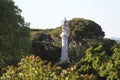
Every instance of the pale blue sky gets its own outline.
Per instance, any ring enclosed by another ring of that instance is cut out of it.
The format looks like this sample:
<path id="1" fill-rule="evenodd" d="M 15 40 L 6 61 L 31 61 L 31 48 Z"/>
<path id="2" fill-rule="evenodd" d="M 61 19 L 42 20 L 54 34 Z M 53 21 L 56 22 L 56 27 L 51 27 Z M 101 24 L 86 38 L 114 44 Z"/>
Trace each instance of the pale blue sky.
<path id="1" fill-rule="evenodd" d="M 26 22 L 30 22 L 31 24 L 31 28 L 45 29 L 48 28 L 54 28 L 61 25 L 61 22 L 64 18 L 65 17 L 69 20 L 73 18 L 84 18 L 92 20 L 99 24 L 102 28 L 104 32 L 105 30 L 106 37 L 119 37 L 120 39 L 120 0 L 14 0 L 16 5 L 18 5 L 21 10 L 22 8 L 22 15 L 25 19 Z"/>

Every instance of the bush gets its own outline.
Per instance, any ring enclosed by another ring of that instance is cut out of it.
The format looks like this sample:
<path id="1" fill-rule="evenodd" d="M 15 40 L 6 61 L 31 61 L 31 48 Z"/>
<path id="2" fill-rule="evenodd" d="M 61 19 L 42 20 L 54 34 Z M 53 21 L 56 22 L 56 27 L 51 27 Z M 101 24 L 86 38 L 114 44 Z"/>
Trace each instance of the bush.
<path id="1" fill-rule="evenodd" d="M 42 59 L 54 62 L 58 62 L 60 58 L 61 54 L 61 48 L 55 46 L 50 43 L 37 41 L 33 41 L 32 45 L 33 51 L 33 52 L 36 56 L 40 56 L 41 59 L 42 57 Z"/>
<path id="2" fill-rule="evenodd" d="M 51 64 L 41 60 L 39 57 L 36 57 L 32 55 L 33 56 L 27 56 L 21 59 L 22 60 L 18 63 L 18 67 L 8 66 L 6 73 L 5 72 L 1 78 L 1 80 L 49 80 L 47 79 L 54 80 L 52 79 L 56 77 L 57 76 L 53 74 L 59 74 L 59 71 L 62 70 L 58 67 L 57 66 L 55 70 L 53 65 L 53 67 L 51 67 Z"/>
<path id="3" fill-rule="evenodd" d="M 33 56 L 27 56 L 21 59 L 22 60 L 18 63 L 18 67 L 8 66 L 8 69 L 7 67 L 6 73 L 4 73 L 0 79 L 3 80 L 77 80 L 78 77 L 75 70 L 76 70 L 76 66 L 73 66 L 69 68 L 65 69 L 62 70 L 62 68 L 58 66 L 53 65 L 55 66 L 53 66 L 49 63 L 40 59 L 39 57 L 36 57 L 32 55 Z"/>
<path id="4" fill-rule="evenodd" d="M 41 60 L 39 57 L 36 57 L 32 55 L 33 56 L 27 56 L 21 59 L 22 60 L 18 63 L 18 67 L 8 66 L 7 71 L 6 69 L 6 73 L 4 73 L 0 79 L 3 80 L 74 80 L 85 79 L 89 79 L 93 78 L 93 75 L 89 75 L 85 76 L 86 75 L 81 75 L 79 76 L 77 71 L 76 69 L 76 65 L 70 67 L 66 69 L 62 69 L 60 66 L 52 65 L 51 64 L 51 63 Z"/>
<path id="5" fill-rule="evenodd" d="M 33 56 L 35 55 L 29 56 L 27 56 L 21 59 L 22 60 L 18 63 L 17 67 L 9 66 L 8 67 L 6 71 L 6 73 L 4 73 L 0 79 L 3 80 L 120 80 L 120 55 L 120 48 L 117 46 L 115 46 L 113 50 L 114 54 L 113 53 L 112 57 L 106 55 L 101 49 L 102 49 L 102 45 L 101 45 L 95 48 L 90 47 L 92 48 L 87 49 L 86 54 L 85 56 L 81 58 L 81 59 L 78 63 L 71 66 L 70 67 L 68 63 L 62 63 L 54 65 L 49 62 L 45 61 L 44 61 L 38 57 Z"/>
<path id="6" fill-rule="evenodd" d="M 101 52 L 102 47 L 101 45 L 96 48 L 89 48 L 86 52 L 86 53 L 85 57 L 82 58 L 78 64 L 77 69 L 78 69 L 78 73 L 81 74 L 85 74 L 83 75 L 88 74 L 90 74 L 88 75 L 92 74 L 96 76 L 96 79 L 100 79 L 115 80 L 119 80 L 120 78 L 120 71 L 119 73 L 120 69 L 120 56 L 118 56 L 120 53 L 118 48 L 117 47 L 117 52 L 115 49 L 116 53 L 115 51 L 112 57 L 108 56 L 102 51 Z"/>

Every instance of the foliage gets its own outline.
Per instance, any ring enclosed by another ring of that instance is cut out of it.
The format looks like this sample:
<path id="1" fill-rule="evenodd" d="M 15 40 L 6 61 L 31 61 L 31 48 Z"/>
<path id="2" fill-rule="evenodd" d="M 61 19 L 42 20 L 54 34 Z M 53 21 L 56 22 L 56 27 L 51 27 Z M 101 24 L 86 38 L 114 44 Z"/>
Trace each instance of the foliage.
<path id="1" fill-rule="evenodd" d="M 98 24 L 91 20 L 80 18 L 74 18 L 70 20 L 69 20 L 68 24 L 70 36 L 69 43 L 69 53 L 71 58 L 72 56 L 71 61 L 75 62 L 73 61 L 79 61 L 85 54 L 86 49 L 92 46 L 98 46 L 100 42 L 103 38 L 104 36 L 104 32 L 102 30 L 101 26 L 98 25 Z"/>
<path id="2" fill-rule="evenodd" d="M 116 41 L 115 40 L 107 39 L 106 38 L 104 39 L 101 41 L 100 40 L 100 44 L 104 45 L 103 46 L 102 50 L 105 51 L 108 56 L 112 56 L 113 53 L 111 49 L 112 49 L 112 48 L 116 43 Z"/>
<path id="3" fill-rule="evenodd" d="M 18 63 L 18 67 L 8 66 L 7 71 L 6 69 L 6 73 L 4 73 L 0 79 L 3 80 L 84 80 L 88 79 L 91 80 L 95 80 L 96 77 L 95 76 L 91 74 L 92 75 L 81 75 L 79 76 L 77 71 L 76 69 L 76 65 L 74 65 L 70 67 L 69 67 L 66 69 L 62 69 L 60 66 L 56 65 L 52 65 L 52 64 L 42 60 L 38 57 L 36 57 L 32 55 L 33 56 L 27 56 L 21 59 L 22 60 Z"/>
<path id="4" fill-rule="evenodd" d="M 118 55 L 119 53 L 120 55 L 120 52 L 114 53 L 112 57 L 106 55 L 101 49 L 102 49 L 102 45 L 101 45 L 96 48 L 89 48 L 86 52 L 86 56 L 82 58 L 78 64 L 77 68 L 80 70 L 78 70 L 79 74 L 83 73 L 81 74 L 93 74 L 97 76 L 97 79 L 101 79 L 114 80 L 119 80 L 120 78 L 119 72 L 120 68 L 120 62 L 119 64 L 120 59 Z M 117 56 L 117 60 L 115 59 L 115 55 L 117 55 L 116 58 Z"/>
<path id="5" fill-rule="evenodd" d="M 38 37 L 38 34 L 44 34 L 42 33 L 49 34 L 51 31 L 52 30 L 54 29 L 30 29 L 31 40 L 33 40 Z"/>
<path id="6" fill-rule="evenodd" d="M 109 56 L 111 56 L 113 54 L 112 49 L 112 48 L 116 43 L 116 41 L 111 39 L 106 38 L 102 38 L 104 39 L 94 40 L 93 39 L 88 41 L 87 43 L 89 47 L 93 47 L 94 48 L 100 45 L 102 45 L 102 49 L 100 50 L 105 51 L 105 53 Z"/>
<path id="7" fill-rule="evenodd" d="M 99 25 L 96 23 L 94 21 L 81 18 L 74 18 L 71 20 L 69 20 L 68 27 L 69 25 L 70 37 L 71 41 L 81 42 L 88 39 L 99 39 L 104 37 L 104 33 Z"/>
<path id="8" fill-rule="evenodd" d="M 51 35 L 47 33 L 37 33 L 36 36 L 32 42 L 32 49 L 33 53 L 37 56 L 39 56 L 43 59 L 54 62 L 58 62 L 61 54 L 60 55 L 61 50 L 60 47 L 57 46 L 53 44 L 54 40 L 55 39 L 52 39 Z"/>
<path id="9" fill-rule="evenodd" d="M 61 54 L 60 51 L 61 53 L 61 48 L 57 47 L 50 43 L 46 42 L 37 41 L 33 41 L 32 46 L 33 51 L 32 49 L 33 53 L 37 56 L 40 56 L 42 59 L 54 62 L 58 62 L 60 58 Z"/>
<path id="10" fill-rule="evenodd" d="M 57 46 L 61 47 L 61 40 L 60 35 L 62 31 L 61 29 L 61 25 L 60 27 L 58 27 L 51 31 L 50 34 L 52 38 L 54 41 L 54 43 L 53 44 Z"/>
<path id="11" fill-rule="evenodd" d="M 89 47 L 91 47 L 91 45 L 97 44 L 98 47 L 98 43 L 94 43 L 97 41 L 98 41 L 104 37 L 104 33 L 101 28 L 98 24 L 91 20 L 84 19 L 80 18 L 73 18 L 73 19 L 68 21 L 69 33 L 70 33 L 69 42 L 69 56 L 72 62 L 77 61 L 79 61 L 81 57 L 85 55 L 85 50 Z M 57 47 L 60 48 L 61 46 L 61 40 L 60 36 L 61 32 L 61 26 L 54 29 L 48 30 L 31 30 L 33 31 L 37 31 L 38 33 L 37 32 L 33 40 L 33 46 L 35 42 L 36 43 L 40 42 L 42 47 L 41 48 L 44 46 L 42 46 L 42 45 L 43 45 L 49 42 L 50 44 L 48 45 L 52 45 Z M 40 50 L 40 51 L 42 50 L 43 53 L 44 55 L 45 53 L 43 51 L 47 51 L 49 52 L 51 51 L 45 50 L 45 48 L 43 49 L 41 49 Z M 60 52 L 58 52 L 59 51 L 60 51 L 59 49 L 58 51 L 57 50 L 57 48 L 56 49 L 55 47 L 54 52 L 56 51 L 57 51 L 58 54 L 59 53 L 62 53 Z M 40 54 L 41 53 L 36 53 L 37 51 L 32 51 L 36 54 Z M 35 48 L 39 49 L 37 47 L 36 48 L 34 45 L 33 50 L 35 50 Z M 81 34 L 84 33 L 86 34 Z"/>
<path id="12" fill-rule="evenodd" d="M 51 79 L 54 77 L 54 72 L 53 74 L 50 66 L 50 64 L 48 64 L 47 63 L 42 61 L 39 57 L 31 56 L 29 57 L 27 56 L 22 59 L 21 60 L 18 64 L 18 68 L 11 66 L 9 66 L 7 72 L 4 74 L 3 75 L 1 78 L 1 80 L 9 80 L 7 79 L 12 80 L 20 80 L 18 79 L 23 80 L 44 80 L 46 77 L 46 80 L 47 80 L 47 79 L 50 75 Z M 48 65 L 44 65 L 46 64 Z M 46 74 L 47 73 L 49 74 Z"/>
<path id="13" fill-rule="evenodd" d="M 60 36 L 59 35 L 61 31 L 60 27 L 59 27 L 55 29 L 50 29 L 38 30 L 34 29 L 30 30 L 33 32 L 31 32 L 33 37 L 32 38 L 32 51 L 35 55 L 39 56 L 43 59 L 54 62 L 58 62 L 61 54 L 61 48 L 59 47 L 61 47 L 60 43 L 61 45 Z"/>
<path id="14" fill-rule="evenodd" d="M 30 39 L 29 31 L 29 27 L 28 29 L 29 24 L 25 22 L 23 17 L 22 17 L 20 13 L 21 13 L 21 10 L 15 5 L 14 4 L 13 0 L 0 0 L 0 12 L 1 10 L 0 15 L 0 56 L 1 54 L 0 59 L 1 59 L 0 62 L 1 63 L 0 66 L 0 70 L 6 66 L 12 64 L 16 64 L 20 59 L 22 56 L 23 55 L 27 55 L 25 54 L 30 53 L 30 42 L 29 37 Z M 0 74 L 2 72 L 1 70 Z"/>
<path id="15" fill-rule="evenodd" d="M 36 34 L 36 36 L 33 41 L 37 41 L 44 42 L 52 43 L 53 41 L 53 39 L 52 39 L 50 34 L 41 33 L 37 33 L 39 34 Z"/>
<path id="16" fill-rule="evenodd" d="M 3 74 L 3 77 L 2 75 L 1 80 L 70 80 L 77 79 L 77 77 L 74 73 L 75 67 L 68 68 L 67 70 L 63 70 L 58 66 L 52 66 L 50 63 L 42 61 L 39 57 L 36 57 L 32 55 L 33 56 L 27 56 L 21 59 L 22 60 L 18 63 L 18 67 L 8 66 L 8 68 L 5 74 Z"/>
<path id="17" fill-rule="evenodd" d="M 70 19 L 68 24 L 70 37 L 69 38 L 69 55 L 72 67 L 71 65 L 70 67 L 67 63 L 62 63 L 54 64 L 43 60 L 46 60 L 54 62 L 58 62 L 60 57 L 61 49 L 61 40 L 60 35 L 61 31 L 61 27 L 57 27 L 56 29 L 47 29 L 45 30 L 31 29 L 32 50 L 35 55 L 37 55 L 35 56 L 27 56 L 21 59 L 21 61 L 16 65 L 18 66 L 14 67 L 21 57 L 27 55 L 30 51 L 31 47 L 30 46 L 30 29 L 28 28 L 29 24 L 25 22 L 23 17 L 21 15 L 21 10 L 15 5 L 14 4 L 13 0 L 0 0 L 0 11 L 1 9 L 0 16 L 0 68 L 0 75 L 4 71 L 6 66 L 9 65 L 4 73 L 0 78 L 2 80 L 105 80 L 103 79 L 110 80 L 120 80 L 120 43 L 117 44 L 114 40 L 108 39 L 103 39 L 104 35 L 104 33 L 99 25 L 93 21 L 81 18 L 73 18 L 71 21 Z M 40 58 L 36 56 L 41 56 L 41 60 Z M 79 61 L 76 65 L 75 61 L 76 62 Z"/>
<path id="18" fill-rule="evenodd" d="M 119 80 L 120 78 L 120 55 L 120 46 L 118 44 L 114 46 L 113 51 L 114 52 L 112 56 L 107 56 L 103 50 L 102 52 L 102 45 L 99 45 L 99 46 L 95 48 L 91 47 L 92 48 L 87 49 L 86 54 L 84 57 L 82 57 L 80 61 L 76 64 L 72 64 L 72 66 L 69 66 L 65 68 L 61 68 L 64 67 L 65 67 L 66 63 L 62 63 L 54 65 L 48 62 L 42 60 L 38 57 L 33 56 L 27 56 L 21 59 L 21 61 L 19 62 L 17 67 L 9 66 L 8 67 L 5 74 L 4 72 L 3 76 L 2 74 L 1 80 Z"/>
<path id="19" fill-rule="evenodd" d="M 69 47 L 69 58 L 70 58 L 70 61 L 72 63 L 78 62 L 81 58 L 84 57 L 85 54 L 85 51 L 87 47 L 86 45 L 79 46 L 78 44 L 75 43 L 72 43 L 72 46 Z M 74 45 L 74 46 L 73 46 Z"/>

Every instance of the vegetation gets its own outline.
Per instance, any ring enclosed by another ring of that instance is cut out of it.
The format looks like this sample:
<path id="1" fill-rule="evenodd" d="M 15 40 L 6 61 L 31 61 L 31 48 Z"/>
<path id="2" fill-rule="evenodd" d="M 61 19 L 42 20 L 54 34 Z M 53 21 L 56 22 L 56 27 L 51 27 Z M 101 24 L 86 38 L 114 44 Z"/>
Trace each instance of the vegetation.
<path id="1" fill-rule="evenodd" d="M 71 66 L 71 65 L 66 69 L 65 69 L 60 66 L 64 65 L 64 63 L 60 65 L 56 64 L 57 65 L 52 65 L 52 64 L 42 60 L 38 57 L 33 56 L 27 56 L 21 59 L 22 60 L 18 63 L 18 67 L 8 66 L 6 73 L 5 72 L 1 78 L 1 80 L 35 80 L 69 80 L 103 80 L 119 80 L 120 78 L 120 71 L 119 73 L 120 67 L 120 47 L 115 46 L 113 50 L 114 54 L 112 57 L 108 56 L 102 51 L 101 50 L 102 46 L 101 45 L 95 48 L 90 47 L 92 48 L 87 49 L 86 54 L 79 62 Z"/>
<path id="2" fill-rule="evenodd" d="M 69 54 L 74 56 L 74 58 L 71 58 L 71 61 L 79 61 L 81 57 L 85 55 L 85 53 L 86 49 L 92 46 L 98 46 L 100 42 L 103 38 L 105 34 L 104 35 L 104 30 L 103 32 L 101 26 L 100 26 L 96 23 L 94 21 L 81 18 L 74 18 L 71 20 L 69 20 L 68 24 L 70 36 L 69 43 Z"/>
<path id="3" fill-rule="evenodd" d="M 29 36 L 30 29 L 28 28 L 29 24 L 25 22 L 22 16 L 20 15 L 21 11 L 17 6 L 15 6 L 13 1 L 11 0 L 0 0 L 0 75 L 2 72 L 2 68 L 3 70 L 5 66 L 10 65 L 16 65 L 17 62 L 21 59 L 22 55 L 26 55 L 26 54 L 30 53 L 30 47 L 31 49 L 30 44 L 31 44 L 30 39 L 30 34 Z"/>
<path id="4" fill-rule="evenodd" d="M 21 10 L 16 6 L 12 0 L 0 0 L 0 11 L 1 9 L 0 16 L 1 16 L 0 21 L 0 74 L 0 80 L 120 80 L 120 43 L 116 43 L 116 41 L 109 39 L 104 38 L 104 31 L 102 31 L 102 29 L 100 25 L 99 25 L 95 22 L 91 20 L 80 18 L 74 18 L 68 21 L 69 33 L 70 34 L 69 41 L 69 53 L 70 63 L 59 63 L 59 61 L 61 54 L 61 40 L 60 36 L 61 32 L 61 26 L 58 27 L 54 29 L 29 29 L 29 24 L 25 22 L 23 17 L 21 15 Z M 32 55 L 29 53 L 33 53 Z"/>
<path id="5" fill-rule="evenodd" d="M 97 46 L 101 43 L 102 45 L 104 34 L 104 33 L 99 25 L 96 23 L 94 21 L 81 18 L 73 18 L 73 19 L 68 21 L 69 33 L 70 33 L 69 42 L 69 56 L 72 62 L 77 61 L 79 61 L 82 56 L 84 56 L 85 52 L 85 50 L 91 46 Z M 38 43 L 45 44 L 46 44 L 46 41 L 51 47 L 51 45 L 55 46 L 59 48 L 61 47 L 61 40 L 60 36 L 61 32 L 61 26 L 60 26 L 55 29 L 47 30 L 42 30 L 36 31 L 36 37 L 34 37 L 33 42 L 33 46 L 35 43 L 40 44 Z M 38 54 L 44 54 L 47 52 L 44 52 L 39 53 L 39 52 L 34 50 L 33 54 L 34 53 L 38 52 Z M 61 51 L 57 49 L 53 51 L 59 55 L 60 53 L 57 51 Z M 40 48 L 43 52 L 44 50 L 45 49 Z M 47 48 L 50 49 L 50 47 Z M 55 61 L 57 61 L 56 58 Z M 45 45 L 44 47 L 46 47 Z M 46 49 L 45 51 L 47 51 Z M 56 50 L 57 52 L 55 52 Z M 34 31 L 33 32 L 34 34 Z M 49 51 L 48 52 L 49 54 Z"/>
<path id="6" fill-rule="evenodd" d="M 114 55 L 110 56 L 112 57 L 106 55 L 101 49 L 102 49 L 102 45 L 101 45 L 96 48 L 92 48 L 92 47 L 87 50 L 86 53 L 85 57 L 82 58 L 78 64 L 78 67 L 76 67 L 80 70 L 77 72 L 84 74 L 92 74 L 96 76 L 97 80 L 99 79 L 101 80 L 105 79 L 110 80 L 119 80 L 120 78 L 119 71 L 120 67 L 119 69 L 120 66 L 119 63 L 120 65 L 119 61 L 120 61 L 119 57 L 120 59 L 120 56 L 115 57 L 118 59 L 116 60 L 114 56 L 119 54 L 120 54 L 119 49 L 120 51 L 120 48 L 115 47 L 113 51 L 114 53 Z M 113 58 L 114 57 L 114 60 Z"/>

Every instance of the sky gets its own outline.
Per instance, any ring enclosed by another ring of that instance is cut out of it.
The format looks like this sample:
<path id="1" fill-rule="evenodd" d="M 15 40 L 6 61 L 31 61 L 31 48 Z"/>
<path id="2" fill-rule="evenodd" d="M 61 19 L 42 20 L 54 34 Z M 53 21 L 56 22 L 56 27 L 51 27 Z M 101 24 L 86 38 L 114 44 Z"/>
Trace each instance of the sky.
<path id="1" fill-rule="evenodd" d="M 95 21 L 96 23 L 100 25 L 102 29 L 105 33 L 106 36 L 104 36 L 108 38 L 112 37 L 116 37 L 120 38 L 120 0 L 14 0 L 16 5 L 21 9 L 22 9 L 22 13 L 21 14 L 25 19 L 26 22 L 30 22 L 30 28 L 39 29 L 44 29 L 55 28 L 61 25 L 61 22 L 66 16 L 67 20 L 71 20 L 73 18 L 83 18 Z"/>

